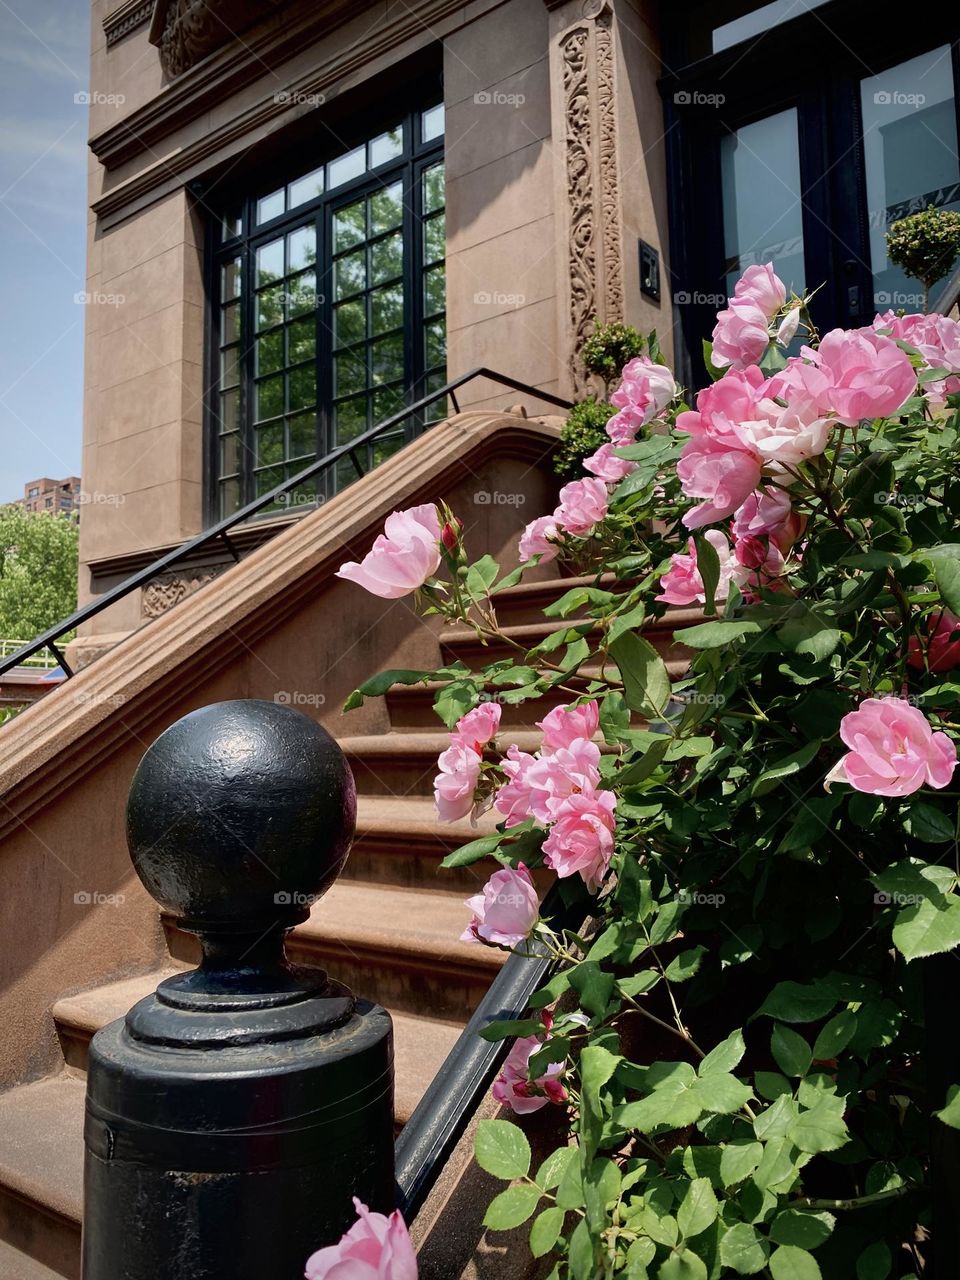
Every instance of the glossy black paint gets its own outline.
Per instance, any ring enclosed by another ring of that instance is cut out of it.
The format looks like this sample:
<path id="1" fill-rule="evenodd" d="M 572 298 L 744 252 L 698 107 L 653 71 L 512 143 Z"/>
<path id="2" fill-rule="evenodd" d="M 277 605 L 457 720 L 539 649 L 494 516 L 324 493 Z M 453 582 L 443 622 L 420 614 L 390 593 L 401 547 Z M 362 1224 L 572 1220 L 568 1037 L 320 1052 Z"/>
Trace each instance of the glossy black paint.
<path id="1" fill-rule="evenodd" d="M 356 808 L 354 781 L 338 745 L 320 726 L 290 708 L 260 701 L 235 701 L 204 708 L 175 723 L 149 749 L 133 780 L 128 809 L 128 840 L 137 873 L 154 898 L 200 938 L 204 958 L 199 969 L 169 978 L 121 1019 L 98 1032 L 91 1045 L 87 1092 L 83 1274 L 86 1280 L 145 1280 L 161 1273 L 189 1280 L 300 1280 L 309 1253 L 338 1239 L 354 1218 L 353 1195 L 384 1212 L 393 1205 L 393 1054 L 390 1016 L 317 970 L 292 967 L 284 957 L 283 937 L 334 880 L 349 853 Z"/>

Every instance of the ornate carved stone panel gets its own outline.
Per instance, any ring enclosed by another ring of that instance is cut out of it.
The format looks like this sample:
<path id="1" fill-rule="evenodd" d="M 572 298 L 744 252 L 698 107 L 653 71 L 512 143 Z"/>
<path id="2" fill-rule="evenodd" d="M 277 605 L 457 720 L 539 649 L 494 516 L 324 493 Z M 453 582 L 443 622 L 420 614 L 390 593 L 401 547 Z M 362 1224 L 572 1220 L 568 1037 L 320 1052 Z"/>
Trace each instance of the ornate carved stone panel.
<path id="1" fill-rule="evenodd" d="M 623 320 L 624 308 L 615 90 L 613 15 L 605 0 L 586 0 L 582 18 L 560 34 L 557 44 L 562 85 L 562 148 L 569 216 L 567 244 L 569 371 L 575 395 L 588 389 L 580 364 L 579 353 L 592 328 L 594 316 L 605 322 Z"/>
<path id="2" fill-rule="evenodd" d="M 159 47 L 161 63 L 167 75 L 173 77 L 181 74 L 210 53 L 233 40 L 241 31 L 283 4 L 286 0 L 157 0 L 150 32 L 150 41 Z"/>
<path id="3" fill-rule="evenodd" d="M 152 619 L 160 616 L 207 583 L 220 575 L 229 565 L 225 564 L 199 568 L 193 571 L 187 570 L 175 571 L 160 575 L 144 588 L 141 598 L 141 616 L 145 619 Z"/>

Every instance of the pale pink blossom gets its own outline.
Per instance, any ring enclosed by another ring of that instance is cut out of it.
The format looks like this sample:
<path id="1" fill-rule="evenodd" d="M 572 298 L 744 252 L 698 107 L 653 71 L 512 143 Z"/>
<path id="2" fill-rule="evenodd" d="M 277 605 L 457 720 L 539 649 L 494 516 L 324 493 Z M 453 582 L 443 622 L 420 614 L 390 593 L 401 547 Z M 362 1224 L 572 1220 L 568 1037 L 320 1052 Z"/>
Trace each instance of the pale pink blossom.
<path id="1" fill-rule="evenodd" d="M 577 536 L 583 537 L 589 535 L 597 523 L 605 518 L 608 508 L 608 491 L 603 481 L 592 476 L 565 484 L 560 491 L 560 503 L 554 513 L 554 518 L 563 530 Z"/>
<path id="2" fill-rule="evenodd" d="M 743 441 L 738 429 L 741 423 L 769 415 L 767 403 L 771 395 L 769 381 L 755 365 L 742 370 L 731 370 L 724 377 L 700 390 L 696 399 L 696 408 L 678 415 L 676 425 L 679 430 L 689 434 L 695 439 L 704 437 L 719 445 L 734 449 L 743 449 Z"/>
<path id="3" fill-rule="evenodd" d="M 931 673 L 941 674 L 960 665 L 960 620 L 948 610 L 942 609 L 931 615 L 927 622 L 926 633 L 923 643 L 915 636 L 911 637 L 909 644 L 908 664 L 918 670 L 928 669 Z"/>
<path id="4" fill-rule="evenodd" d="M 579 739 L 592 739 L 598 730 L 599 722 L 599 703 L 595 700 L 566 707 L 556 707 L 543 718 L 537 725 L 543 732 L 543 745 L 542 750 L 544 754 L 563 748 L 568 748 Z"/>
<path id="5" fill-rule="evenodd" d="M 440 541 L 441 532 L 438 512 L 435 504 L 425 504 L 404 511 L 394 512 L 386 518 L 384 534 L 378 535 L 371 550 L 360 563 L 347 561 L 337 572 L 336 576 L 355 582 L 373 594 L 388 599 L 400 598 L 422 587 L 436 571 L 441 562 Z"/>
<path id="6" fill-rule="evenodd" d="M 704 499 L 702 503 L 684 515 L 683 522 L 688 528 L 696 529 L 731 515 L 760 483 L 762 463 L 758 454 L 744 449 L 735 449 L 701 436 L 688 442 L 677 465 L 682 490 L 688 496 Z"/>
<path id="7" fill-rule="evenodd" d="M 917 389 L 917 375 L 909 358 L 893 339 L 868 328 L 855 331 L 835 329 L 826 334 L 816 350 L 804 346 L 800 356 L 789 359 L 785 368 L 772 379 L 771 394 L 784 398 L 792 405 L 799 400 L 812 405 L 821 416 L 831 414 L 838 422 L 852 426 L 862 420 L 894 416 Z"/>
<path id="8" fill-rule="evenodd" d="M 414 1248 L 400 1211 L 395 1211 L 388 1217 L 370 1210 L 355 1196 L 353 1202 L 359 1218 L 337 1244 L 318 1250 L 307 1260 L 305 1272 L 306 1280 L 417 1280 L 418 1270 Z"/>
<path id="9" fill-rule="evenodd" d="M 559 550 L 555 540 L 561 535 L 555 515 L 536 518 L 527 524 L 521 536 L 518 550 L 520 561 L 524 562 L 539 554 L 542 564 L 555 559 Z"/>
<path id="10" fill-rule="evenodd" d="M 437 812 L 441 821 L 452 822 L 467 816 L 473 809 L 475 793 L 481 769 L 481 756 L 471 748 L 458 742 L 453 744 L 439 756 L 438 763 L 439 772 L 434 781 L 434 794 Z"/>
<path id="11" fill-rule="evenodd" d="M 741 299 L 734 298 L 725 310 L 718 313 L 716 324 L 712 334 L 711 361 L 717 369 L 729 366 L 738 370 L 757 364 L 764 354 L 769 344 L 768 318 L 757 304 L 745 298 Z"/>
<path id="12" fill-rule="evenodd" d="M 562 879 L 579 873 L 590 892 L 596 892 L 607 871 L 614 847 L 616 795 L 608 790 L 570 794 L 555 812 L 555 821 L 543 846 L 544 860 Z"/>
<path id="13" fill-rule="evenodd" d="M 600 780 L 599 768 L 600 750 L 597 744 L 584 738 L 576 738 L 566 747 L 558 748 L 546 755 L 531 756 L 515 746 L 510 746 L 501 766 L 509 781 L 496 793 L 495 808 L 506 816 L 508 825 L 515 825 L 531 818 L 540 825 L 549 826 L 562 802 L 575 792 L 595 790 Z"/>
<path id="14" fill-rule="evenodd" d="M 616 447 L 622 447 L 634 443 L 638 433 L 644 424 L 644 417 L 642 413 L 628 407 L 620 410 L 608 420 L 605 430 L 611 441 Z"/>
<path id="15" fill-rule="evenodd" d="M 660 582 L 661 592 L 655 599 L 674 606 L 686 606 L 706 603 L 705 588 L 697 562 L 697 552 L 695 540 L 691 537 L 688 541 L 688 554 L 675 554 L 671 557 L 670 566 L 662 576 Z M 717 553 L 720 568 L 719 579 L 715 592 L 715 601 L 722 602 L 728 595 L 730 582 L 740 576 L 739 567 L 727 537 L 719 529 L 709 529 L 703 535 Z"/>
<path id="16" fill-rule="evenodd" d="M 563 1070 L 563 1063 L 551 1063 L 540 1077 L 530 1081 L 528 1067 L 529 1059 L 543 1047 L 546 1041 L 534 1035 L 515 1040 L 500 1072 L 493 1084 L 491 1092 L 496 1101 L 509 1107 L 517 1114 L 527 1114 L 537 1111 L 550 1102 L 559 1104 L 567 1100 L 567 1092 L 558 1079 Z"/>
<path id="17" fill-rule="evenodd" d="M 451 744 L 460 745 L 470 748 L 480 755 L 483 749 L 495 736 L 499 728 L 501 716 L 501 706 L 495 702 L 482 702 L 458 720 L 454 729 L 450 736 Z"/>
<path id="18" fill-rule="evenodd" d="M 798 332 L 801 314 L 800 307 L 793 307 L 783 318 L 776 331 L 776 342 L 783 347 L 788 347 Z"/>
<path id="19" fill-rule="evenodd" d="M 833 424 L 828 418 L 818 415 L 816 401 L 797 395 L 785 409 L 771 398 L 766 398 L 758 407 L 759 411 L 755 417 L 737 424 L 736 432 L 746 448 L 760 457 L 764 466 L 778 472 L 784 465 L 792 467 L 825 451 Z"/>
<path id="20" fill-rule="evenodd" d="M 774 271 L 772 263 L 760 264 L 747 267 L 734 287 L 734 298 L 738 300 L 746 300 L 756 305 L 769 320 L 786 304 L 786 288 Z"/>
<path id="21" fill-rule="evenodd" d="M 938 314 L 909 314 L 898 318 L 892 310 L 876 317 L 873 323 L 874 330 L 888 331 L 892 338 L 906 343 L 920 353 L 927 369 L 945 369 L 949 376 L 924 383 L 924 394 L 934 406 L 943 405 L 947 395 L 960 391 L 960 352 L 960 321 Z"/>
<path id="22" fill-rule="evenodd" d="M 644 425 L 670 404 L 677 394 L 677 387 L 671 371 L 663 365 L 656 364 L 646 356 L 637 356 L 624 366 L 620 385 L 610 398 L 611 405 L 620 410 L 631 410 L 640 420 L 639 425 Z"/>
<path id="23" fill-rule="evenodd" d="M 584 467 L 598 477 L 609 484 L 616 484 L 636 469 L 638 463 L 616 456 L 614 452 L 616 446 L 611 442 L 603 445 L 591 455 L 583 460 Z"/>
<path id="24" fill-rule="evenodd" d="M 512 744 L 501 762 L 501 767 L 508 780 L 497 792 L 494 803 L 496 809 L 505 815 L 508 827 L 525 822 L 531 816 L 534 789 L 528 780 L 529 769 L 535 763 L 536 757 Z"/>
<path id="25" fill-rule="evenodd" d="M 934 732 L 922 711 L 901 697 L 866 698 L 856 710 L 844 716 L 840 725 L 840 736 L 848 751 L 827 774 L 826 785 L 844 781 L 858 791 L 884 796 L 907 796 L 926 786 L 941 789 L 950 784 L 957 761 L 957 748 L 944 732 Z"/>
<path id="26" fill-rule="evenodd" d="M 771 539 L 785 555 L 804 531 L 807 517 L 794 511 L 789 493 L 782 489 L 767 486 L 749 496 L 735 514 L 731 529 L 735 541 L 751 536 L 765 536 Z"/>
<path id="27" fill-rule="evenodd" d="M 521 861 L 516 869 L 502 868 L 491 875 L 480 893 L 467 900 L 465 904 L 473 912 L 473 917 L 461 937 L 463 941 L 481 941 L 505 947 L 515 947 L 528 936 L 537 920 L 539 912 L 539 900 L 527 868 Z"/>

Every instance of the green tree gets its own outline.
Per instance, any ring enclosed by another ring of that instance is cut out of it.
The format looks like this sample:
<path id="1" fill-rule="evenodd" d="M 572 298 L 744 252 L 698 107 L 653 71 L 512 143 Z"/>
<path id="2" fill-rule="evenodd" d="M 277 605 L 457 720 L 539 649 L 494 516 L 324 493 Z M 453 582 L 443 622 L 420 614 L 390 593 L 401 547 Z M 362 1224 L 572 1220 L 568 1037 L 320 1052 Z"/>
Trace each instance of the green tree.
<path id="1" fill-rule="evenodd" d="M 78 523 L 72 515 L 30 513 L 17 506 L 0 506 L 0 639 L 30 639 L 73 612 L 77 603 L 78 557 Z"/>

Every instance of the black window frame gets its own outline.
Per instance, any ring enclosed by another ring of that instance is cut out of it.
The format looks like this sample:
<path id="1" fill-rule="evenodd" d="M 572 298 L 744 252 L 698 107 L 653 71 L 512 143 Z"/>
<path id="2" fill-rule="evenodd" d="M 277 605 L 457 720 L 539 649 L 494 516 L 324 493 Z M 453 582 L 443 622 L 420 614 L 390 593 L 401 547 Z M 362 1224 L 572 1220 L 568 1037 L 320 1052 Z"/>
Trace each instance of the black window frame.
<path id="1" fill-rule="evenodd" d="M 419 397 L 437 378 L 437 369 L 426 365 L 425 309 L 421 290 L 424 267 L 423 173 L 445 160 L 445 134 L 423 141 L 420 124 L 426 112 L 443 105 L 443 93 L 431 76 L 423 93 L 399 111 L 381 107 L 355 114 L 351 126 L 329 130 L 330 140 L 321 144 L 314 136 L 309 165 L 304 163 L 302 142 L 294 152 L 256 167 L 256 182 L 220 184 L 215 198 L 208 192 L 203 202 L 207 215 L 204 281 L 206 300 L 204 378 L 203 510 L 207 525 L 220 518 L 221 360 L 221 285 L 223 265 L 241 258 L 241 322 L 239 400 L 239 506 L 256 496 L 253 395 L 258 378 L 255 368 L 256 249 L 309 223 L 316 228 L 315 290 L 318 297 L 314 365 L 316 398 L 316 457 L 333 448 L 334 363 L 333 358 L 333 220 L 337 210 L 402 180 L 402 271 L 398 279 L 403 289 L 403 376 L 393 412 Z M 256 224 L 257 202 L 276 188 L 286 186 L 380 134 L 402 128 L 402 149 L 397 156 L 263 223 Z M 322 501 L 356 474 L 351 467 L 349 476 L 327 474 L 320 483 L 317 501 Z M 397 434 L 409 440 L 433 420 L 432 415 L 409 421 Z M 242 209 L 242 233 L 227 237 L 223 231 L 227 217 Z M 364 466 L 374 463 L 370 448 Z M 284 417 L 292 416 L 285 397 Z M 289 459 L 284 449 L 281 471 Z"/>
<path id="2" fill-rule="evenodd" d="M 945 14 L 926 24 L 904 24 L 902 5 L 880 0 L 868 6 L 836 0 L 772 26 L 762 33 L 714 54 L 694 57 L 708 30 L 755 7 L 744 0 L 678 5 L 663 0 L 663 74 L 660 82 L 666 143 L 672 291 L 693 296 L 726 292 L 719 145 L 722 136 L 782 109 L 797 108 L 802 202 L 802 224 L 808 288 L 820 286 L 810 310 L 820 330 L 870 323 L 875 309 L 859 80 L 885 71 L 941 45 L 950 45 L 959 138 L 960 132 L 960 43 Z M 674 307 L 678 370 L 688 386 L 702 386 L 707 378 L 701 355 L 702 340 L 712 332 L 716 307 L 693 304 Z M 683 94 L 700 94 L 703 107 L 676 101 Z M 718 108 L 708 102 L 718 94 L 725 100 Z"/>

